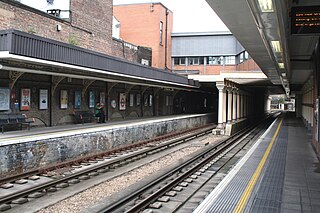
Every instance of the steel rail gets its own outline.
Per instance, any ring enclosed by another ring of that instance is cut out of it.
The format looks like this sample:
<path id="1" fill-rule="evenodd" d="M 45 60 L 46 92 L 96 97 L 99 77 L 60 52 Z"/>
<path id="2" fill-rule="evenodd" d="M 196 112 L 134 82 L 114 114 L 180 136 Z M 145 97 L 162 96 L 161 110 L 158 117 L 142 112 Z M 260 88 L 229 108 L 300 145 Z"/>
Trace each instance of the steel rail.
<path id="1" fill-rule="evenodd" d="M 123 206 L 127 204 L 136 198 L 140 197 L 143 193 L 150 190 L 157 185 L 170 177 L 174 174 L 178 173 L 198 161 L 200 161 L 195 165 L 193 165 L 191 169 L 183 173 L 180 173 L 181 175 L 158 190 L 133 206 L 125 211 L 126 213 L 133 212 L 138 212 L 142 210 L 157 199 L 166 193 L 170 189 L 171 189 L 177 185 L 183 180 L 190 176 L 205 164 L 211 160 L 229 147 L 236 141 L 244 137 L 255 129 L 258 126 L 255 124 L 241 131 L 241 132 L 230 137 L 209 148 L 203 152 L 190 159 L 171 170 L 171 171 L 140 188 L 138 190 L 110 205 L 100 209 L 98 212 L 100 213 L 111 212 L 116 212 L 120 210 Z M 205 156 L 210 154 L 210 155 L 207 159 Z M 270 115 L 267 119 L 273 115 Z M 211 152 L 215 152 L 211 154 Z"/>
<path id="2" fill-rule="evenodd" d="M 141 156 L 146 156 L 152 154 L 149 152 L 160 150 L 166 147 L 171 148 L 175 143 L 179 144 L 192 138 L 201 136 L 205 133 L 206 134 L 210 133 L 213 127 L 207 127 L 203 130 L 199 129 L 195 132 L 192 133 L 188 132 L 184 135 L 177 138 L 171 139 L 169 141 L 161 143 L 156 146 L 147 148 L 118 158 L 102 164 L 91 167 L 67 176 L 66 177 L 62 177 L 56 180 L 53 180 L 49 182 L 38 185 L 28 189 L 22 190 L 18 192 L 7 195 L 4 197 L 0 197 L 0 204 L 10 204 L 10 202 L 19 198 L 24 197 L 36 192 L 42 191 L 42 192 L 61 183 L 65 183 L 70 180 L 75 179 L 81 176 L 89 174 L 90 172 L 94 172 L 100 169 L 114 166 L 119 163 L 126 160 Z"/>

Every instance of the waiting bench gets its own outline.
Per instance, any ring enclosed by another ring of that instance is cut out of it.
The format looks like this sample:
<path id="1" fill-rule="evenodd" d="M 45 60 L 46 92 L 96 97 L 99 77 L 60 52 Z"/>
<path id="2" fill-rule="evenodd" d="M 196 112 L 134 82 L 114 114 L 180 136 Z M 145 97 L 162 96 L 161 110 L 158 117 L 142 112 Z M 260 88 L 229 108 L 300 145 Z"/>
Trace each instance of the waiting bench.
<path id="1" fill-rule="evenodd" d="M 27 120 L 27 117 L 23 114 L 13 113 L 9 113 L 7 114 L 0 114 L 0 127 L 3 134 L 4 132 L 4 127 L 7 126 L 15 126 L 20 127 L 21 131 L 22 130 L 22 126 L 25 125 L 27 126 L 28 130 L 30 130 L 30 125 L 35 121 L 33 120 Z"/>
<path id="2" fill-rule="evenodd" d="M 80 123 L 84 124 L 85 123 L 89 123 L 93 122 L 94 117 L 94 113 L 90 111 L 75 111 L 74 110 L 73 115 L 74 113 L 75 123 Z"/>

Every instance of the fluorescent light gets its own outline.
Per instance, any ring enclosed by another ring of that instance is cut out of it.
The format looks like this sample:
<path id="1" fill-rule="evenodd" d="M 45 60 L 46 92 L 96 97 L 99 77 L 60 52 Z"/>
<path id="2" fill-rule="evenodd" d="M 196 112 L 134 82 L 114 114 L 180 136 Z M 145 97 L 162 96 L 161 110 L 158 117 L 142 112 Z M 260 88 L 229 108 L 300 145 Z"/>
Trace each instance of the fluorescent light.
<path id="1" fill-rule="evenodd" d="M 282 50 L 281 46 L 280 41 L 272 41 L 270 42 L 274 52 L 277 53 L 282 52 Z"/>
<path id="2" fill-rule="evenodd" d="M 284 78 L 286 75 L 286 73 L 281 73 Z"/>
<path id="3" fill-rule="evenodd" d="M 284 63 L 278 63 L 280 69 L 284 69 Z"/>
<path id="4" fill-rule="evenodd" d="M 272 0 L 258 0 L 260 8 L 262 12 L 274 12 L 273 7 L 273 5 Z"/>

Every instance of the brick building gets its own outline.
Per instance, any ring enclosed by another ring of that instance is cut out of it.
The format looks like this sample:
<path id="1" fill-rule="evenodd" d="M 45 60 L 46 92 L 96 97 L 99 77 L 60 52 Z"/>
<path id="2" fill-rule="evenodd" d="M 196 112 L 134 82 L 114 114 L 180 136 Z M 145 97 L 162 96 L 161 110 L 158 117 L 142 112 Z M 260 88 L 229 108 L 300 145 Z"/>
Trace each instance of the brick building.
<path id="1" fill-rule="evenodd" d="M 172 68 L 174 72 L 186 75 L 219 75 L 223 73 L 246 72 L 261 72 L 261 70 L 248 53 L 230 32 L 204 32 L 200 33 L 172 33 L 172 44 L 173 48 L 172 53 Z"/>
<path id="2" fill-rule="evenodd" d="M 13 0 L 0 0 L 0 114 L 13 113 L 23 113 L 30 117 L 35 118 L 37 125 L 52 126 L 74 122 L 73 112 L 84 111 L 92 112 L 96 102 L 105 103 L 105 111 L 108 120 L 133 118 L 157 115 L 169 115 L 180 111 L 173 106 L 174 99 L 180 99 L 185 96 L 186 91 L 191 89 L 195 91 L 199 88 L 199 84 L 192 80 L 148 66 L 141 65 L 141 59 L 151 61 L 151 49 L 133 45 L 125 41 L 112 38 L 112 0 L 85 1 L 75 0 L 70 1 L 70 15 L 68 19 L 62 18 L 55 13 L 49 14 Z M 200 104 L 204 96 L 197 96 Z"/>
<path id="3" fill-rule="evenodd" d="M 173 23 L 173 13 L 161 3 L 146 3 L 144 4 L 135 4 L 119 5 L 115 5 L 113 9 L 114 16 L 119 20 L 121 26 L 120 29 L 120 38 L 124 40 L 135 44 L 152 48 L 152 66 L 163 69 L 171 69 L 171 51 L 172 47 L 171 40 L 171 35 Z"/>

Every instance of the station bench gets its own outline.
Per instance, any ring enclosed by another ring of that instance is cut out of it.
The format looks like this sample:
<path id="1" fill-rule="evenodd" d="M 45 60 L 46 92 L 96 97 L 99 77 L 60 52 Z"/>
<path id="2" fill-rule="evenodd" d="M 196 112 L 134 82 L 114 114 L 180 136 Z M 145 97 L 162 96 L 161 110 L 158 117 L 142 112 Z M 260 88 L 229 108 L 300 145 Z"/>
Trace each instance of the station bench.
<path id="1" fill-rule="evenodd" d="M 0 127 L 3 134 L 4 132 L 4 127 L 7 126 L 15 126 L 20 127 L 21 131 L 23 125 L 26 125 L 28 130 L 30 130 L 30 124 L 34 122 L 33 118 L 32 120 L 27 120 L 27 116 L 26 118 L 25 114 L 13 113 L 8 113 L 6 114 L 0 114 Z"/>
<path id="2" fill-rule="evenodd" d="M 75 123 L 83 123 L 81 124 L 87 123 L 91 123 L 94 119 L 94 113 L 90 111 L 74 111 L 73 114 L 75 119 Z"/>

